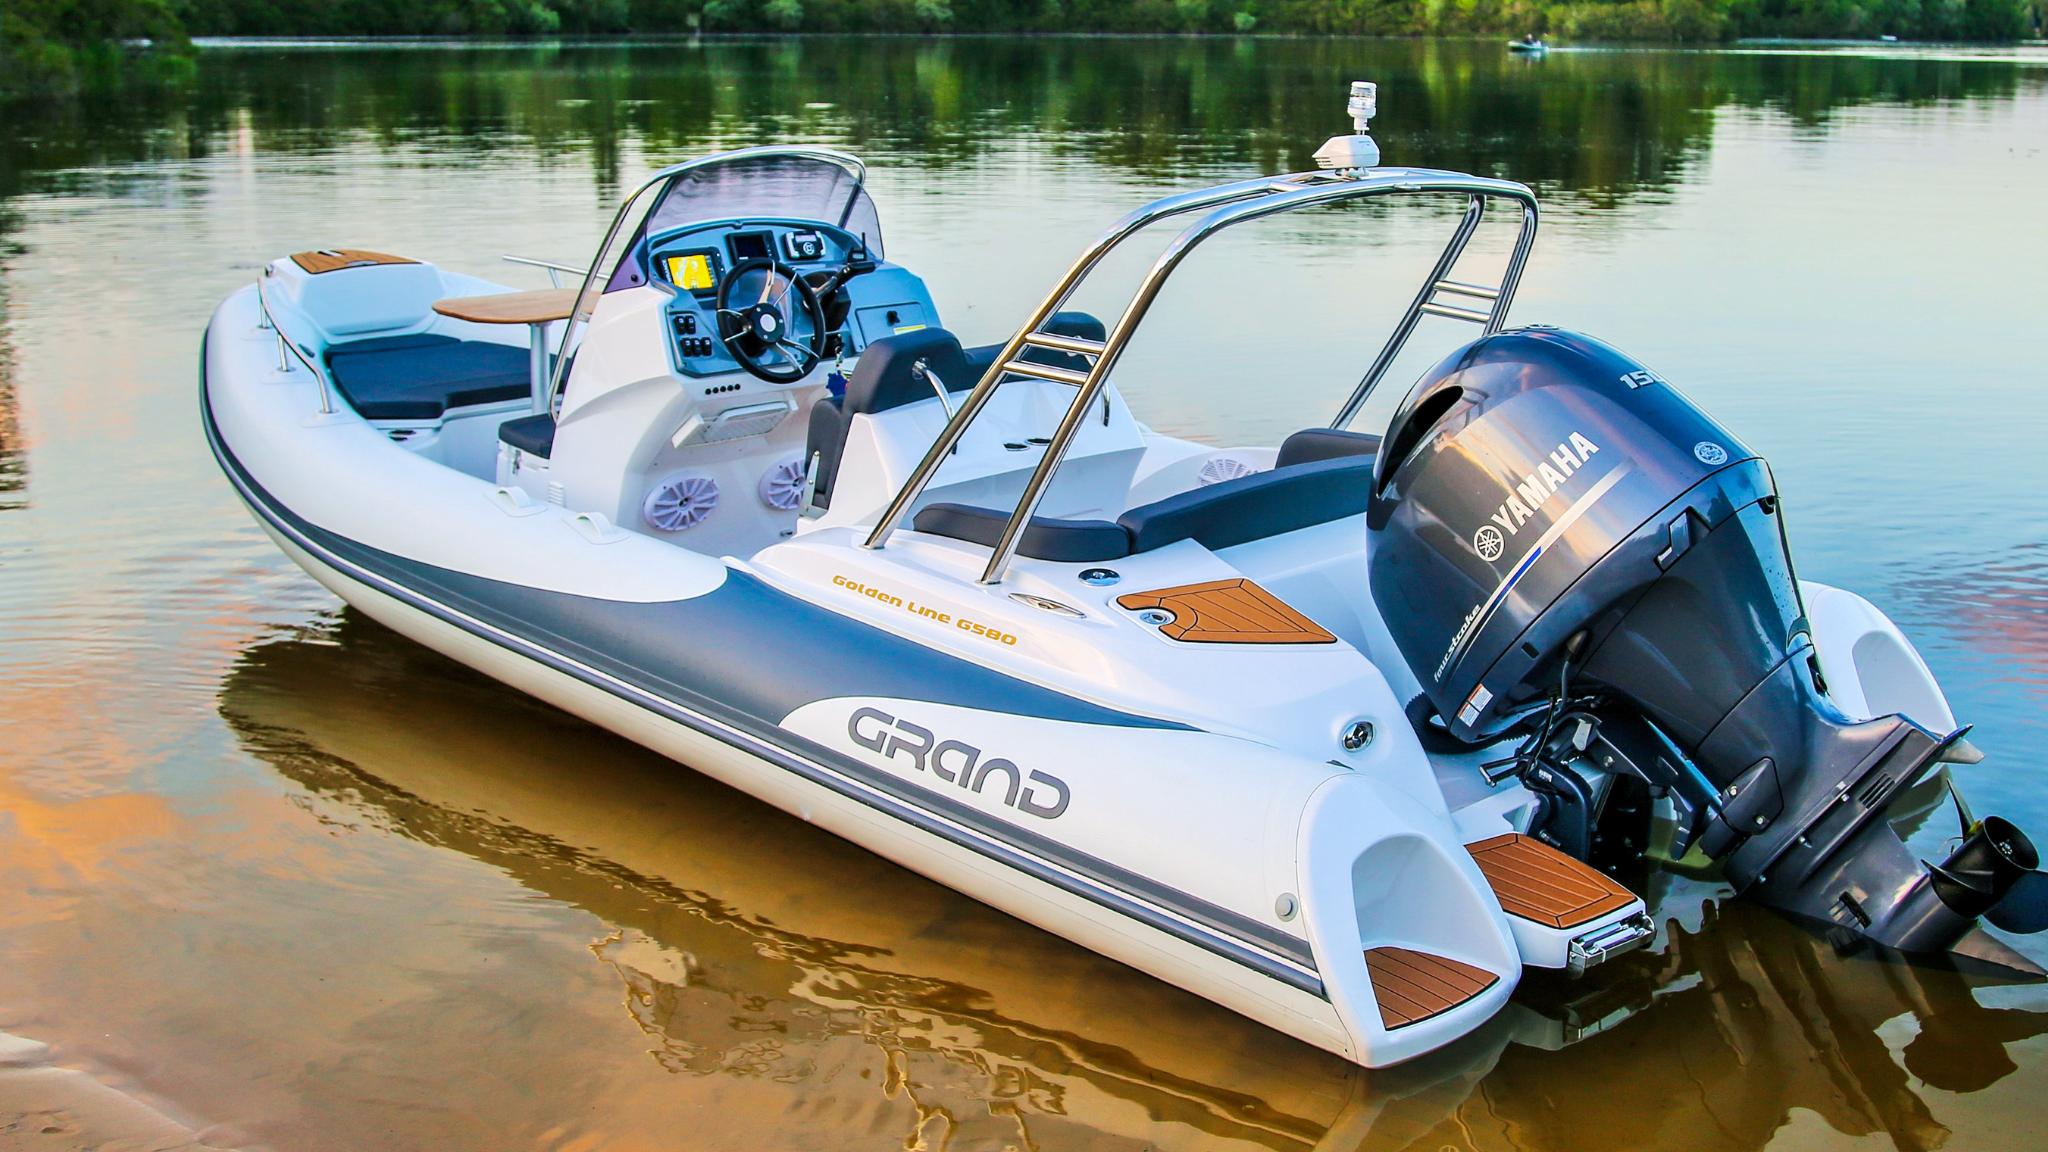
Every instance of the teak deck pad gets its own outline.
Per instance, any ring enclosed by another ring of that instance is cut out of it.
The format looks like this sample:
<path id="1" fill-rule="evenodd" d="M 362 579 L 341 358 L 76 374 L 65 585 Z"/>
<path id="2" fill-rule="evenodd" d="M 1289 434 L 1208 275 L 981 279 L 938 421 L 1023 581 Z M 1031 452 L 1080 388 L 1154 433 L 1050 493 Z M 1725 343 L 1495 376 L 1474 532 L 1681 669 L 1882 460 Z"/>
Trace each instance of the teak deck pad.
<path id="1" fill-rule="evenodd" d="M 1620 909 L 1636 899 L 1630 891 L 1602 873 L 1530 837 L 1509 833 L 1467 846 L 1506 912 L 1548 927 L 1564 928 L 1580 925 Z"/>
<path id="2" fill-rule="evenodd" d="M 305 272 L 315 275 L 353 267 L 419 263 L 413 259 L 368 250 L 352 249 L 324 249 L 294 253 L 290 258 Z"/>
<path id="3" fill-rule="evenodd" d="M 1496 983 L 1499 976 L 1475 966 L 1425 952 L 1396 947 L 1377 947 L 1364 951 L 1371 985 L 1384 1028 L 1392 1030 L 1439 1015 L 1471 999 Z"/>
<path id="4" fill-rule="evenodd" d="M 1333 643 L 1337 638 L 1248 578 L 1236 578 L 1122 595 L 1116 602 L 1126 610 L 1162 609 L 1172 613 L 1175 619 L 1160 630 L 1169 637 L 1183 642 L 1258 644 Z"/>
<path id="5" fill-rule="evenodd" d="M 578 289 L 559 288 L 445 298 L 432 305 L 434 312 L 457 319 L 488 324 L 539 324 L 568 318 L 573 309 Z"/>

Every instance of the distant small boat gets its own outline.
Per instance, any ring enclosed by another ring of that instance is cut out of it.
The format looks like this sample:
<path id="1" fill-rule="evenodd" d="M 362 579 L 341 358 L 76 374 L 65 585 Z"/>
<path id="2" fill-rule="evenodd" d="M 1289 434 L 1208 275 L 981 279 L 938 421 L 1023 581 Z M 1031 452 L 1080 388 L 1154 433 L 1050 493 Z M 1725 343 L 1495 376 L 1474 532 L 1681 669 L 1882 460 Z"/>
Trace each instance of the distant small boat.
<path id="1" fill-rule="evenodd" d="M 1879 41 L 1885 43 L 1897 43 L 1899 38 L 1895 35 L 1887 34 L 1879 36 Z"/>
<path id="2" fill-rule="evenodd" d="M 1547 43 L 1540 41 L 1509 41 L 1507 46 L 1509 51 L 1513 53 L 1534 54 L 1542 54 L 1547 52 Z"/>

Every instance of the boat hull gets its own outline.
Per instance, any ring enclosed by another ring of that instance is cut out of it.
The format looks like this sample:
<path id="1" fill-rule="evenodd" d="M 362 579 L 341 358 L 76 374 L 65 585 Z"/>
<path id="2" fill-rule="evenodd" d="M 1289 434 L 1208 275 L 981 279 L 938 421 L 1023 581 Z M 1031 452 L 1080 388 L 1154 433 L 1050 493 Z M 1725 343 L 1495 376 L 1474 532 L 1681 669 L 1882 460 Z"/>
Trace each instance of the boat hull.
<path id="1" fill-rule="evenodd" d="M 582 523 L 565 509 L 510 507 L 490 484 L 420 459 L 347 411 L 318 415 L 311 373 L 278 371 L 245 300 L 232 297 L 217 315 L 202 355 L 201 404 L 208 441 L 243 503 L 285 554 L 352 607 L 413 640 L 983 902 L 1316 1046 L 1373 1067 L 1407 1060 L 1465 1035 L 1502 1007 L 1521 973 L 1511 931 L 1448 818 L 1365 774 L 1172 720 L 1131 714 L 1009 676 L 788 594 L 744 569 L 637 535 Z M 1491 983 L 1428 1018 L 1389 1025 L 1377 1008 L 1364 954 L 1379 945 L 1465 958 Z M 930 756 L 896 738 L 951 736 Z M 959 769 L 961 748 L 982 762 L 971 778 Z"/>

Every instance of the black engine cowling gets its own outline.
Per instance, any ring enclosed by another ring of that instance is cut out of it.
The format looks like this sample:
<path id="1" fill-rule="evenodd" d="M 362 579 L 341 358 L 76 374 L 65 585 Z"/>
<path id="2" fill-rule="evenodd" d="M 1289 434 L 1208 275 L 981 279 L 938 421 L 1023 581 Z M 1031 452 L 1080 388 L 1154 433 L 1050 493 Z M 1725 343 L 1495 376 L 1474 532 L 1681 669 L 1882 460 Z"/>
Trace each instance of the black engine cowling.
<path id="1" fill-rule="evenodd" d="M 1528 329 L 1499 334 L 1466 347 L 1425 376 L 1395 416 L 1379 458 L 1369 516 L 1372 589 L 1396 640 L 1438 712 L 1460 738 L 1477 738 L 1542 694 L 1548 682 L 1541 676 L 1567 638 L 1589 628 L 1596 643 L 1679 560 L 1735 517 L 1745 537 L 1777 536 L 1773 485 L 1765 463 L 1655 375 L 1597 340 L 1556 330 Z M 1737 589 L 1720 582 L 1704 594 L 1739 594 L 1743 616 L 1760 615 L 1742 638 L 1703 637 L 1716 645 L 1702 654 L 1740 661 L 1699 678 L 1698 661 L 1682 660 L 1686 692 L 1655 694 L 1676 709 L 1668 719 L 1674 734 L 1700 736 L 1778 662 L 1805 625 L 1782 544 L 1756 540 L 1756 562 Z M 1724 606 L 1694 602 L 1691 612 L 1720 618 Z M 1731 639 L 1742 643 L 1739 653 L 1719 647 Z"/>
<path id="2" fill-rule="evenodd" d="M 1771 475 L 1764 461 L 1653 372 L 1599 341 L 1557 329 L 1525 328 L 1477 340 L 1429 371 L 1397 410 L 1379 457 L 1368 515 L 1371 589 L 1390 633 L 1451 735 L 1474 743 L 1507 730 L 1566 695 L 1597 697 L 1613 723 L 1612 760 L 1669 789 L 1700 816 L 1701 846 L 1723 862 L 1731 882 L 1779 907 L 1909 952 L 1950 948 L 2006 890 L 1961 900 L 1908 853 L 1883 816 L 1896 796 L 1938 764 L 1961 734 L 1932 734 L 1901 715 L 1858 723 L 1835 708 L 1820 681 Z"/>

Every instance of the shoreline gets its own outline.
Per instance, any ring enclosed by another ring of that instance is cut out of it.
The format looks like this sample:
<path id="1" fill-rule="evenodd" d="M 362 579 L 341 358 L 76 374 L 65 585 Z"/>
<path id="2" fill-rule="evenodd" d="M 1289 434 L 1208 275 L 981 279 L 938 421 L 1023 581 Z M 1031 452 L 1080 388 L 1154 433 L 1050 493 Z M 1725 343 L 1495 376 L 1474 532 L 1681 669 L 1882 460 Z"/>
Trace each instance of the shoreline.
<path id="1" fill-rule="evenodd" d="M 1017 31 L 919 32 L 891 31 L 770 31 L 664 32 L 580 35 L 344 35 L 340 34 L 266 35 L 192 35 L 188 41 L 194 48 L 365 46 L 392 47 L 524 47 L 557 46 L 594 47 L 663 44 L 763 42 L 810 39 L 936 40 L 948 41 L 1029 40 L 1228 41 L 1257 40 L 1290 41 L 1438 41 L 1468 43 L 1495 43 L 1508 32 L 1406 35 L 1285 32 L 1139 32 Z M 2048 38 L 2004 40 L 1926 40 L 1824 37 L 1741 37 L 1719 40 L 1578 38 L 1550 44 L 1552 52 L 1583 46 L 1603 49 L 1710 50 L 1771 48 L 2012 49 L 2048 49 Z"/>
<path id="2" fill-rule="evenodd" d="M 0 1030 L 0 1144 L 68 1152 L 109 1147 L 145 1147 L 157 1152 L 212 1152 L 219 1147 L 203 1141 L 197 1132 L 142 1100 L 106 1084 L 88 1072 L 54 1063 L 49 1044 Z"/>

